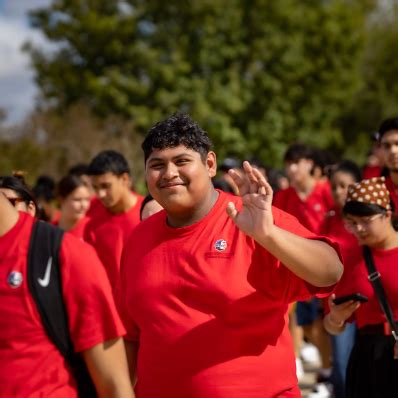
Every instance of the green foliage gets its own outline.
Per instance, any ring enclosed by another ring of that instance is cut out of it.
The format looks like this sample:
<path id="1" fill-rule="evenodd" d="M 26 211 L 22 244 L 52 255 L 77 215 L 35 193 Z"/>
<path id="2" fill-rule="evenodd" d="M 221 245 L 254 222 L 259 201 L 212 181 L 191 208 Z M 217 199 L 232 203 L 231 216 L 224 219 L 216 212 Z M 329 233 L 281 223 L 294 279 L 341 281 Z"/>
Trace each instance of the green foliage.
<path id="1" fill-rule="evenodd" d="M 341 151 L 345 145 L 338 125 L 347 106 L 361 86 L 361 69 L 365 14 L 363 6 L 367 2 L 336 0 L 321 1 L 317 0 L 251 0 L 171 0 L 163 2 L 156 0 L 55 0 L 49 7 L 32 12 L 31 19 L 34 26 L 42 30 L 49 39 L 58 44 L 59 49 L 49 54 L 27 44 L 44 104 L 63 110 L 78 102 L 84 102 L 100 116 L 116 114 L 133 121 L 137 132 L 142 133 L 158 120 L 178 110 L 188 112 L 209 131 L 219 155 L 256 156 L 269 165 L 277 165 L 287 144 L 298 140 Z"/>
<path id="2" fill-rule="evenodd" d="M 398 46 L 398 27 L 396 20 L 398 13 L 398 4 L 393 9 L 389 10 L 386 16 L 386 11 L 375 14 L 368 25 L 367 32 L 366 50 L 362 66 L 361 75 L 363 80 L 361 88 L 351 102 L 347 104 L 347 108 L 341 120 L 341 128 L 346 135 L 349 144 L 354 145 L 358 135 L 376 131 L 382 119 L 398 115 L 398 82 L 397 78 L 398 72 L 398 59 L 395 54 Z"/>
<path id="3" fill-rule="evenodd" d="M 29 170 L 27 177 L 28 181 L 33 182 L 33 178 L 37 176 L 35 173 L 40 166 L 45 155 L 45 153 L 39 145 L 34 143 L 29 137 L 23 137 L 17 140 L 12 140 L 0 139 L 0 175 L 10 175 L 13 171 L 22 170 L 24 171 Z"/>

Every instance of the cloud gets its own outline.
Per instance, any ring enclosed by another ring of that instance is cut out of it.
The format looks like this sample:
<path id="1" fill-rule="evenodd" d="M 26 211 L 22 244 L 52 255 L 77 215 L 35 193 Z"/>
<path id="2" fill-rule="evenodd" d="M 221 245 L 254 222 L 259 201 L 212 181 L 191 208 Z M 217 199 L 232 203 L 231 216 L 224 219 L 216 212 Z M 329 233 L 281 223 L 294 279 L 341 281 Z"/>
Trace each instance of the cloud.
<path id="1" fill-rule="evenodd" d="M 49 0 L 4 0 L 0 2 L 0 59 L 4 60 L 0 64 L 0 88 L 1 92 L 0 101 L 0 108 L 6 109 L 8 116 L 7 122 L 12 123 L 21 121 L 34 107 L 34 98 L 37 92 L 33 79 L 33 72 L 30 66 L 30 62 L 28 54 L 22 52 L 22 45 L 28 40 L 39 46 L 49 46 L 44 37 L 37 31 L 29 27 L 27 16 L 28 10 L 49 4 Z"/>
<path id="2" fill-rule="evenodd" d="M 0 5 L 2 14 L 8 17 L 18 19 L 22 19 L 26 18 L 26 14 L 29 10 L 49 5 L 51 2 L 51 0 L 1 0 Z"/>

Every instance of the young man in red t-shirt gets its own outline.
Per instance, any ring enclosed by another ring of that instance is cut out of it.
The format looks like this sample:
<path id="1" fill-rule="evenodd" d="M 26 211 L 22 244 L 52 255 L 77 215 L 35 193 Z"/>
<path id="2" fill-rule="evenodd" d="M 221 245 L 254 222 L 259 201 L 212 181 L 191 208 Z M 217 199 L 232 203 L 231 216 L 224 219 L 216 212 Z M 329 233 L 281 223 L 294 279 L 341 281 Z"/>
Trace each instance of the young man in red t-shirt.
<path id="1" fill-rule="evenodd" d="M 389 175 L 386 179 L 386 185 L 390 193 L 390 196 L 394 203 L 396 214 L 398 211 L 398 143 L 398 117 L 387 119 L 381 123 L 378 133 L 380 145 L 384 160 L 385 165 L 389 171 Z"/>
<path id="2" fill-rule="evenodd" d="M 155 125 L 149 132 L 143 143 L 146 180 L 150 194 L 165 208 L 137 226 L 123 252 L 120 283 L 117 295 L 121 315 L 127 330 L 130 373 L 137 376 L 136 397 L 151 398 L 165 397 L 182 398 L 236 398 L 299 397 L 292 344 L 287 321 L 287 311 L 289 302 L 329 293 L 342 274 L 342 266 L 336 252 L 327 242 L 320 240 L 288 214 L 272 207 L 272 189 L 260 172 L 244 161 L 244 175 L 229 171 L 239 189 L 240 197 L 213 189 L 212 180 L 216 173 L 216 157 L 207 134 L 186 115 L 177 114 Z"/>
<path id="3" fill-rule="evenodd" d="M 88 172 L 92 179 L 93 186 L 100 201 L 92 212 L 84 234 L 85 240 L 93 245 L 105 267 L 113 289 L 117 285 L 122 250 L 129 236 L 134 228 L 140 221 L 140 208 L 143 197 L 137 194 L 131 190 L 131 178 L 128 163 L 122 154 L 113 150 L 106 150 L 98 154 L 89 165 Z"/>
<path id="4" fill-rule="evenodd" d="M 0 397 L 38 397 L 77 398 L 76 381 L 65 359 L 46 333 L 36 303 L 33 299 L 28 285 L 27 266 L 30 239 L 34 218 L 24 212 L 19 213 L 8 201 L 5 195 L 0 194 L 0 371 Z M 133 397 L 134 395 L 129 377 L 124 345 L 121 337 L 125 332 L 114 305 L 111 289 L 105 273 L 93 249 L 87 244 L 69 234 L 65 234 L 62 241 L 59 258 L 61 274 L 62 294 L 68 319 L 69 332 L 75 351 L 81 353 L 86 363 L 98 393 L 99 397 Z M 51 275 L 51 265 L 46 270 L 45 279 Z"/>
<path id="5" fill-rule="evenodd" d="M 315 233 L 319 233 L 328 211 L 332 209 L 334 205 L 329 182 L 316 179 L 314 175 L 314 149 L 302 144 L 294 144 L 287 149 L 284 158 L 285 166 L 291 187 L 277 192 L 274 198 L 273 205 L 296 217 L 306 228 Z M 297 361 L 300 367 L 299 355 L 301 348 L 301 341 L 303 333 L 318 349 L 321 357 L 321 368 L 319 374 L 319 379 L 327 378 L 331 371 L 329 338 L 323 327 L 320 311 L 321 306 L 318 300 L 315 298 L 309 301 L 296 303 L 296 319 L 291 317 L 291 327 L 292 333 L 295 338 Z"/>
<path id="6" fill-rule="evenodd" d="M 327 213 L 334 205 L 330 189 L 330 184 L 326 181 L 321 181 L 316 179 L 313 174 L 314 162 L 312 158 L 312 149 L 302 144 L 295 144 L 288 148 L 284 157 L 286 172 L 290 182 L 290 187 L 276 193 L 273 204 L 277 207 L 293 215 L 307 228 L 313 232 L 318 233 Z"/>

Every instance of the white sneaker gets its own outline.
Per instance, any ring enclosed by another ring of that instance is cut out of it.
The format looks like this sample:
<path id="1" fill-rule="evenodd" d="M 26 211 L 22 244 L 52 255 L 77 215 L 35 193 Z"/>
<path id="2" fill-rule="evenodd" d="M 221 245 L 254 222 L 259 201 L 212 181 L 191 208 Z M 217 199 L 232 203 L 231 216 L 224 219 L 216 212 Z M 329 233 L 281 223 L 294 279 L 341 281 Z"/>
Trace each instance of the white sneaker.
<path id="1" fill-rule="evenodd" d="M 315 345 L 309 343 L 305 343 L 307 344 L 304 344 L 300 352 L 300 355 L 304 362 L 310 364 L 320 364 L 321 360 L 320 356 L 319 351 L 315 346 Z"/>
<path id="2" fill-rule="evenodd" d="M 332 398 L 332 388 L 330 387 L 328 387 L 328 385 L 324 383 L 317 383 L 314 387 L 313 391 L 306 397 L 311 398 Z"/>
<path id="3" fill-rule="evenodd" d="M 302 360 L 300 358 L 296 358 L 296 375 L 298 380 L 301 380 L 304 376 L 305 375 Z"/>

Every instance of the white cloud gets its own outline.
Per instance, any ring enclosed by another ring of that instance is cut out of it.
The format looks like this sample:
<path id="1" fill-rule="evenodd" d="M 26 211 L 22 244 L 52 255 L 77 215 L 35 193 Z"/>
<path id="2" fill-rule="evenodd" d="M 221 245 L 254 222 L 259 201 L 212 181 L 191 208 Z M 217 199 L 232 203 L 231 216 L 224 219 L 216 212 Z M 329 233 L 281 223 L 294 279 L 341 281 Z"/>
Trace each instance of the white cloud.
<path id="1" fill-rule="evenodd" d="M 27 10 L 47 5 L 50 0 L 2 0 L 0 3 L 0 58 L 2 61 L 0 64 L 0 108 L 4 108 L 8 112 L 8 117 L 7 121 L 11 123 L 21 121 L 34 106 L 34 97 L 37 91 L 33 81 L 33 72 L 30 67 L 30 62 L 28 54 L 22 52 L 22 46 L 27 40 L 31 41 L 37 45 L 44 46 L 48 45 L 45 39 L 40 32 L 29 27 L 27 16 Z"/>
<path id="2" fill-rule="evenodd" d="M 28 10 L 46 6 L 51 3 L 51 0 L 1 0 L 0 5 L 3 14 L 9 17 L 14 18 L 25 18 Z"/>

